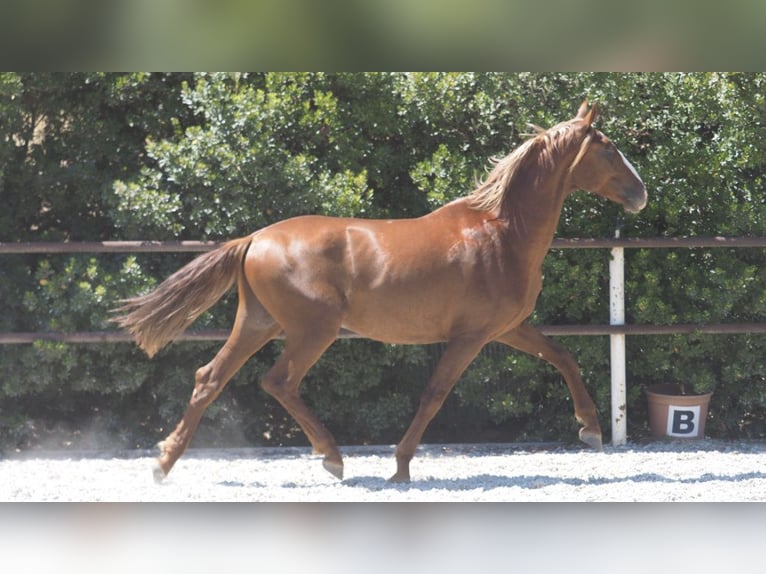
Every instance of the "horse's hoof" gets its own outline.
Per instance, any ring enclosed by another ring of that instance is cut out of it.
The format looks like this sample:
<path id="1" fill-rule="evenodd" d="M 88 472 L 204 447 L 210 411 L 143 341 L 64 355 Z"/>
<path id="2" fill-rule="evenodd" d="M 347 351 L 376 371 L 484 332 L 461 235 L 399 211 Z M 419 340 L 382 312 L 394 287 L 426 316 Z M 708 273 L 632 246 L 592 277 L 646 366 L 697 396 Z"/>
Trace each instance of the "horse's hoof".
<path id="1" fill-rule="evenodd" d="M 163 482 L 163 481 L 167 475 L 163 470 L 160 465 L 159 461 L 155 461 L 153 468 L 153 475 L 155 483 L 159 484 Z"/>
<path id="2" fill-rule="evenodd" d="M 410 478 L 409 474 L 406 474 L 398 472 L 392 476 L 388 480 L 388 482 L 395 483 L 409 483 L 411 479 Z"/>
<path id="3" fill-rule="evenodd" d="M 325 458 L 322 463 L 324 468 L 331 474 L 340 480 L 344 479 L 343 478 L 343 463 L 331 461 Z"/>
<path id="4" fill-rule="evenodd" d="M 603 451 L 602 437 L 600 432 L 588 431 L 582 428 L 579 434 L 582 442 L 583 442 L 595 450 L 599 451 Z"/>

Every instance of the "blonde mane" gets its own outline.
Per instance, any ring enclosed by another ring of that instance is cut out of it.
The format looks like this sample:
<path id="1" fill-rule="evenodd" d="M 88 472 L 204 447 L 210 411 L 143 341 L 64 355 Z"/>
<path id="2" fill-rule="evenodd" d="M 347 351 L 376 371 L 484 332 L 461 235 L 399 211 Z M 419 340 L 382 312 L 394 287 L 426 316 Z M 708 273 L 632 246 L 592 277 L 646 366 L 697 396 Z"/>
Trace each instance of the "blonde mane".
<path id="1" fill-rule="evenodd" d="M 559 151 L 571 143 L 571 137 L 575 131 L 571 121 L 559 124 L 547 130 L 530 124 L 536 133 L 503 158 L 492 157 L 490 162 L 493 167 L 487 176 L 468 197 L 470 206 L 475 210 L 486 211 L 500 211 L 503 206 L 523 167 L 533 162 L 539 168 L 549 167 Z M 591 138 L 585 138 L 575 159 L 569 169 L 571 170 L 582 159 Z"/>

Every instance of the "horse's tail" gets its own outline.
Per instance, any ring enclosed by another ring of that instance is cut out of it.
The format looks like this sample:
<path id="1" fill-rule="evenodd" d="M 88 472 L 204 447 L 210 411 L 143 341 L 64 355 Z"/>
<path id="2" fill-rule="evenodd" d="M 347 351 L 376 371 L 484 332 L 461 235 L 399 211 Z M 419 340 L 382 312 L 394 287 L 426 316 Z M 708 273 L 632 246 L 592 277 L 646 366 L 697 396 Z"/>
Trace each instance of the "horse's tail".
<path id="1" fill-rule="evenodd" d="M 252 239 L 248 236 L 225 243 L 220 247 L 195 259 L 171 275 L 154 290 L 142 296 L 122 300 L 123 305 L 113 311 L 122 314 L 112 320 L 133 334 L 137 343 L 150 357 L 176 338 L 200 315 L 220 299 L 234 284 L 243 266 L 244 257 Z"/>

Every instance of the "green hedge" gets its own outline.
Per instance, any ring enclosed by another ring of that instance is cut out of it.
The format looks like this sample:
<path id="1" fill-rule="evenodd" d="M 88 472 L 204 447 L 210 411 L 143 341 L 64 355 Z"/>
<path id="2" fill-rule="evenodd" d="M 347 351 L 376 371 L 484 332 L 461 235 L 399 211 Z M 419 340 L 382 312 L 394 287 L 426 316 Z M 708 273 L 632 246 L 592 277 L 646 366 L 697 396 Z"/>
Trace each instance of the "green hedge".
<path id="1" fill-rule="evenodd" d="M 416 216 L 470 191 L 485 172 L 490 157 L 505 154 L 522 141 L 530 123 L 546 126 L 571 117 L 584 97 L 601 102 L 604 111 L 600 126 L 637 168 L 649 189 L 649 206 L 637 216 L 624 216 L 618 206 L 581 192 L 566 203 L 557 235 L 564 237 L 611 237 L 619 224 L 624 236 L 766 235 L 766 107 L 764 74 L 202 74 L 20 74 L 0 73 L 0 149 L 0 240 L 224 239 L 245 234 L 277 220 L 304 213 L 382 217 Z M 195 368 L 213 357 L 217 343 L 177 343 L 150 360 L 128 344 L 78 345 L 42 344 L 0 347 L 0 449 L 77 445 L 131 447 L 152 445 L 175 425 L 191 393 Z M 189 254 L 3 256 L 0 268 L 0 327 L 4 331 L 80 331 L 110 329 L 107 312 L 119 299 L 148 289 L 191 258 Z M 765 437 L 766 343 L 763 336 L 678 336 L 628 338 L 629 435 L 636 439 L 648 434 L 642 386 L 663 381 L 685 381 L 702 391 L 714 390 L 707 431 L 715 437 Z M 763 249 L 629 250 L 626 256 L 627 316 L 628 323 L 762 322 L 766 316 L 766 257 Z M 330 349 L 305 380 L 303 394 L 341 443 L 396 443 L 413 414 L 423 385 L 441 348 L 388 346 L 369 341 L 340 341 Z M 571 402 L 558 372 L 538 360 L 490 345 L 469 369 L 425 435 L 429 441 L 522 440 L 576 440 Z M 256 383 L 280 350 L 275 341 L 247 364 L 207 413 L 194 445 L 306 444 L 305 437 Z M 532 321 L 549 324 L 602 324 L 608 321 L 608 252 L 604 250 L 553 250 L 544 264 L 545 284 Z M 577 357 L 609 438 L 609 341 L 604 337 L 561 338 Z M 201 318 L 196 327 L 228 327 L 234 315 L 234 294 Z"/>

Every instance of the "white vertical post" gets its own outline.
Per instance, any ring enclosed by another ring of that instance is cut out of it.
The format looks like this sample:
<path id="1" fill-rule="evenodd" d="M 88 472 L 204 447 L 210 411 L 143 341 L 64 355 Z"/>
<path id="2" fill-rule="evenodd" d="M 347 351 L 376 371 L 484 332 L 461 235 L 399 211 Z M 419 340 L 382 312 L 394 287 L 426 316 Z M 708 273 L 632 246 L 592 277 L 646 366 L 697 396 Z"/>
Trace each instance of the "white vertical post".
<path id="1" fill-rule="evenodd" d="M 626 444 L 627 440 L 626 393 L 626 367 L 625 334 L 611 334 L 610 339 L 611 390 L 611 405 L 612 445 L 617 446 Z M 611 259 L 609 267 L 610 281 L 610 325 L 625 325 L 624 294 L 624 247 L 614 247 L 611 251 Z M 619 229 L 614 236 L 619 237 Z"/>

